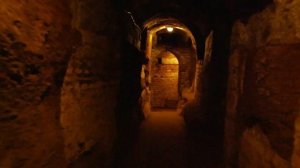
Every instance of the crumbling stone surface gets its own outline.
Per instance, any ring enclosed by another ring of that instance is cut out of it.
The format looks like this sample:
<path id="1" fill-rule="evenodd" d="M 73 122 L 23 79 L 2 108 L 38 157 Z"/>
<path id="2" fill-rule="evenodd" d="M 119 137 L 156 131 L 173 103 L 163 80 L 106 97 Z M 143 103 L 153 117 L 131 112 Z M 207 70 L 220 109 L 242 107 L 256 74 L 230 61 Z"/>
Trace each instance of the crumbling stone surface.
<path id="1" fill-rule="evenodd" d="M 261 167 L 266 168 L 289 168 L 291 167 L 289 162 L 280 157 L 272 148 L 268 139 L 262 131 L 258 126 L 254 126 L 253 128 L 246 129 L 243 134 L 241 140 L 240 148 L 241 154 L 239 160 L 239 166 L 245 168 Z"/>
<path id="2" fill-rule="evenodd" d="M 0 30 L 0 127 L 1 134 L 0 139 L 0 167 L 26 167 L 30 168 L 39 167 L 66 167 L 70 162 L 79 157 L 82 153 L 90 151 L 95 146 L 101 148 L 99 157 L 103 156 L 103 160 L 109 160 L 108 154 L 112 152 L 112 145 L 114 141 L 115 127 L 114 104 L 118 90 L 119 79 L 120 56 L 116 52 L 120 50 L 117 46 L 119 35 L 115 30 L 120 27 L 115 24 L 117 12 L 113 11 L 110 1 L 82 1 L 78 0 L 66 1 L 51 0 L 41 1 L 25 1 L 5 0 L 0 2 L 0 17 L 1 21 Z"/>
<path id="3" fill-rule="evenodd" d="M 248 65 L 246 68 L 244 91 L 242 98 L 242 101 L 238 108 L 242 114 L 239 114 L 243 117 L 242 119 L 246 125 L 250 125 L 254 123 L 259 123 L 270 140 L 270 142 L 275 149 L 285 159 L 290 159 L 293 149 L 294 124 L 296 115 L 297 114 L 296 109 L 298 105 L 297 101 L 299 96 L 297 93 L 298 91 L 297 85 L 299 84 L 299 80 L 297 72 L 300 70 L 297 62 L 299 62 L 297 56 L 300 52 L 298 43 L 297 45 L 273 46 L 267 46 L 262 49 L 257 51 L 257 53 L 247 60 Z"/>
<path id="4" fill-rule="evenodd" d="M 64 130 L 65 146 L 65 152 L 67 160 L 76 160 L 80 155 L 93 149 L 96 144 L 100 149 L 99 155 L 103 158 L 102 163 L 109 160 L 116 132 L 115 127 L 115 112 L 116 100 L 118 92 L 119 82 L 119 77 L 118 62 L 117 58 L 109 57 L 106 52 L 114 48 L 107 47 L 106 43 L 109 43 L 105 37 L 93 34 L 94 39 L 100 39 L 89 45 L 82 46 L 72 57 L 70 61 L 64 81 L 61 98 L 61 116 L 60 121 Z"/>
<path id="5" fill-rule="evenodd" d="M 108 167 L 112 158 L 112 151 L 116 136 L 116 127 L 115 114 L 118 92 L 119 92 L 121 63 L 120 58 L 120 41 L 122 28 L 117 26 L 116 17 L 118 13 L 113 10 L 111 2 L 107 1 L 83 0 L 75 0 L 71 3 L 73 15 L 72 25 L 81 33 L 82 39 L 82 43 L 71 57 L 64 80 L 61 95 L 61 113 L 60 122 L 63 129 L 64 145 L 64 151 L 67 162 L 73 162 L 86 153 L 96 153 L 98 158 L 97 161 L 99 167 Z M 85 166 L 84 163 L 74 163 Z M 118 33 L 116 27 L 120 30 Z"/>
<path id="6" fill-rule="evenodd" d="M 290 163 L 294 148 L 294 138 L 295 130 L 294 126 L 298 111 L 299 103 L 299 85 L 300 79 L 298 74 L 299 70 L 299 56 L 300 52 L 299 37 L 299 24 L 300 8 L 300 0 L 293 1 L 275 1 L 260 13 L 253 15 L 247 23 L 236 22 L 233 27 L 232 33 L 230 69 L 228 91 L 226 126 L 226 143 L 228 147 L 232 144 L 237 142 L 246 141 L 245 136 L 243 140 L 239 139 L 242 134 L 243 130 L 257 124 L 270 143 L 270 150 L 274 151 L 280 157 Z M 234 157 L 245 155 L 245 151 L 241 150 L 239 155 L 236 153 L 239 147 L 237 146 L 227 150 L 227 158 L 229 154 Z M 264 157 L 268 157 L 262 155 L 262 159 L 268 159 Z M 256 148 L 257 152 L 262 149 Z M 250 161 L 255 158 L 249 157 Z M 269 147 L 264 147 L 267 151 Z M 271 163 L 266 167 L 272 166 Z M 231 163 L 229 158 L 228 163 Z M 273 165 L 275 167 L 280 165 Z M 254 167 L 260 167 L 259 165 Z"/>
<path id="7" fill-rule="evenodd" d="M 27 1 L 5 0 L 0 2 L 0 19 L 1 21 L 0 30 L 0 130 L 1 134 L 0 139 L 0 167 L 57 167 L 57 165 L 64 166 L 64 158 L 62 149 L 63 143 L 59 122 L 60 88 L 68 59 L 76 47 L 76 43 L 78 35 L 71 27 L 71 18 L 68 1 L 49 0 L 43 1 Z"/>

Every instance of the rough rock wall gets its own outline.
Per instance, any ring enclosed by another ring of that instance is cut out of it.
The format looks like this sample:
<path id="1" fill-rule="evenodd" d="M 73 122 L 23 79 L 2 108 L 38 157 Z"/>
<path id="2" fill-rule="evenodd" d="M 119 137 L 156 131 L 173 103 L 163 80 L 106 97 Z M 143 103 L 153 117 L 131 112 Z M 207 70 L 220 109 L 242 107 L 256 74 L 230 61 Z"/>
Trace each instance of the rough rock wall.
<path id="1" fill-rule="evenodd" d="M 0 127 L 1 134 L 0 139 L 0 167 L 65 167 L 84 152 L 88 152 L 96 147 L 100 150 L 98 161 L 106 166 L 111 158 L 112 148 L 115 135 L 115 105 L 117 98 L 120 74 L 120 53 L 119 42 L 121 29 L 117 22 L 119 13 L 112 7 L 111 1 L 80 0 L 64 1 L 53 0 L 39 1 L 25 1 L 5 0 L 0 2 L 0 17 L 1 21 L 0 30 Z"/>
<path id="2" fill-rule="evenodd" d="M 299 137 L 294 137 L 295 131 L 295 120 L 299 112 L 299 88 L 300 80 L 298 72 L 300 71 L 300 26 L 300 0 L 292 1 L 275 1 L 263 11 L 252 16 L 247 23 L 236 22 L 233 27 L 232 34 L 230 66 L 226 122 L 226 145 L 227 167 L 245 167 L 245 165 L 252 165 L 255 167 L 289 167 L 293 164 L 294 167 L 299 167 L 299 153 L 295 150 L 293 162 L 291 159 L 294 151 L 294 147 L 298 150 L 298 145 Z M 247 134 L 247 130 L 254 125 L 258 125 L 261 129 L 260 135 L 271 144 L 267 147 L 267 143 L 261 143 L 261 147 L 252 146 L 251 153 L 245 151 L 247 141 L 250 143 L 258 143 L 256 139 L 249 136 L 241 136 Z M 279 157 L 273 158 L 261 153 L 273 153 Z M 264 163 L 254 158 L 254 154 L 260 156 Z M 272 164 L 275 162 L 279 162 L 285 165 Z M 238 157 L 240 160 L 239 165 L 236 165 Z"/>
<path id="3" fill-rule="evenodd" d="M 68 59 L 76 46 L 79 36 L 71 27 L 71 13 L 69 7 L 68 1 L 52 0 L 18 1 L 19 0 L 1 0 L 0 6 L 0 91 L 0 167 L 26 167 L 30 168 L 39 167 L 64 167 L 65 161 L 63 151 L 63 137 L 60 130 L 59 116 L 60 112 L 60 89 Z"/>
<path id="4" fill-rule="evenodd" d="M 117 26 L 117 13 L 113 8 L 111 2 L 107 1 L 83 0 L 75 0 L 72 2 L 73 18 L 73 26 L 79 30 L 82 36 L 82 44 L 73 55 L 69 63 L 62 90 L 61 113 L 61 124 L 63 128 L 63 133 L 65 141 L 65 145 L 64 149 L 67 160 L 75 160 L 82 154 L 90 151 L 97 150 L 98 154 L 100 167 L 107 167 L 112 157 L 112 151 L 113 145 L 116 135 L 115 109 L 117 98 L 120 74 L 120 63 L 118 39 Z"/>
<path id="5" fill-rule="evenodd" d="M 92 38 L 100 38 L 97 41 L 81 47 L 73 56 L 69 64 L 62 91 L 61 110 L 61 123 L 64 130 L 65 143 L 65 151 L 67 159 L 76 159 L 81 154 L 90 150 L 96 145 L 101 146 L 105 155 L 112 146 L 115 134 L 115 117 L 114 113 L 119 81 L 115 67 L 118 62 L 112 58 L 107 56 L 105 52 L 110 48 L 103 48 L 103 45 L 107 45 L 102 41 L 103 37 L 94 34 Z"/>
<path id="6" fill-rule="evenodd" d="M 185 115 L 184 116 L 186 123 L 192 127 L 197 128 L 201 128 L 200 127 L 208 129 L 212 132 L 216 132 L 218 134 L 223 136 L 224 119 L 225 109 L 225 102 L 227 87 L 227 80 L 229 49 L 231 26 L 228 18 L 224 17 L 223 19 L 218 19 L 212 28 L 212 30 L 205 40 L 205 58 L 202 62 L 200 73 L 197 74 L 197 79 L 195 101 L 190 104 L 183 110 Z M 221 137 L 219 142 L 223 141 Z"/>
<path id="7" fill-rule="evenodd" d="M 285 160 L 280 157 L 276 151 L 274 151 L 270 143 L 268 138 L 266 136 L 258 126 L 253 127 L 245 130 L 243 133 L 241 140 L 240 148 L 239 163 L 239 167 L 244 168 L 252 168 L 256 167 L 271 168 L 277 167 L 275 168 L 290 168 L 288 161 Z M 251 157 L 251 161 L 249 160 Z"/>

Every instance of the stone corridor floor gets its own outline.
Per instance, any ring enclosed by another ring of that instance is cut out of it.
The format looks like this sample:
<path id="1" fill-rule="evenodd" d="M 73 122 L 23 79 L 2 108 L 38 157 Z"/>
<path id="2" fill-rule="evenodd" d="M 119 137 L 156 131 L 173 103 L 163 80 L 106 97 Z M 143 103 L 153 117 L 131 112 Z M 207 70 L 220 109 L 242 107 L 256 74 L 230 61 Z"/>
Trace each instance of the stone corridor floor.
<path id="1" fill-rule="evenodd" d="M 223 168 L 222 157 L 222 137 L 208 130 L 204 131 L 198 130 L 194 132 L 187 131 L 183 118 L 179 113 L 174 110 L 166 109 L 157 109 L 159 110 L 152 111 L 147 118 L 142 124 L 137 137 L 133 139 L 131 146 L 127 146 L 125 153 L 121 153 L 123 157 L 122 161 L 114 164 L 113 168 Z M 111 166 L 103 165 L 98 157 L 99 155 L 96 151 L 101 151 L 101 149 L 93 151 L 92 152 L 81 158 L 72 164 L 69 168 L 111 168 Z"/>
<path id="2" fill-rule="evenodd" d="M 143 123 L 140 130 L 140 133 L 132 149 L 129 153 L 125 163 L 120 167 L 129 168 L 220 168 L 222 164 L 221 160 L 222 154 L 222 145 L 217 143 L 218 139 L 213 134 L 197 132 L 198 133 L 193 135 L 187 132 L 185 126 L 183 118 L 174 110 L 160 109 L 150 113 L 148 118 Z"/>

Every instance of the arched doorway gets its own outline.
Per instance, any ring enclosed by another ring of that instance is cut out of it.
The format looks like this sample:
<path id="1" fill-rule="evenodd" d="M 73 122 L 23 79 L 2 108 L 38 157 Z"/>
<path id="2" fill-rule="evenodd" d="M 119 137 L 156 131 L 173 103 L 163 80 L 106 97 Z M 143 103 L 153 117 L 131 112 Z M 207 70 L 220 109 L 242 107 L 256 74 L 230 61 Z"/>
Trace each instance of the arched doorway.
<path id="1" fill-rule="evenodd" d="M 179 62 L 175 55 L 172 53 L 168 51 L 164 51 L 158 55 L 153 59 L 152 68 L 152 81 L 150 85 L 150 89 L 152 90 L 151 99 L 151 106 L 154 108 L 176 108 L 178 103 L 179 95 L 178 89 L 179 69 Z"/>
<path id="2" fill-rule="evenodd" d="M 184 104 L 194 99 L 196 87 L 195 83 L 196 73 L 197 55 L 196 42 L 194 37 L 190 30 L 185 25 L 175 18 L 155 17 L 144 23 L 144 38 L 142 48 L 144 51 L 147 58 L 149 59 L 148 64 L 144 65 L 142 72 L 142 84 L 144 89 L 142 95 L 142 107 L 145 115 L 154 108 L 176 108 L 180 111 Z M 177 64 L 167 62 L 171 60 L 177 60 Z M 172 75 L 176 75 L 176 77 L 171 78 Z M 156 88 L 160 86 L 162 88 Z"/>

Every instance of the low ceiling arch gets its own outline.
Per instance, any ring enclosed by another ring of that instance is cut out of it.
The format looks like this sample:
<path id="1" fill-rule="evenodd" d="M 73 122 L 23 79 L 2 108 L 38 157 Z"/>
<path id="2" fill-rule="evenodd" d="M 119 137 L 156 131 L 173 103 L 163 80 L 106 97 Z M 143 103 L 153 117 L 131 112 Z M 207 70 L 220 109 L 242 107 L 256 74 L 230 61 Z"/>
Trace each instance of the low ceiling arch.
<path id="1" fill-rule="evenodd" d="M 166 27 L 171 27 L 177 29 L 186 33 L 188 37 L 192 40 L 192 45 L 195 50 L 197 50 L 197 45 L 196 40 L 194 35 L 188 27 L 183 23 L 179 20 L 173 17 L 163 17 L 158 16 L 151 18 L 144 23 L 143 26 L 144 30 L 145 30 L 152 34 L 164 29 L 168 28 Z"/>

